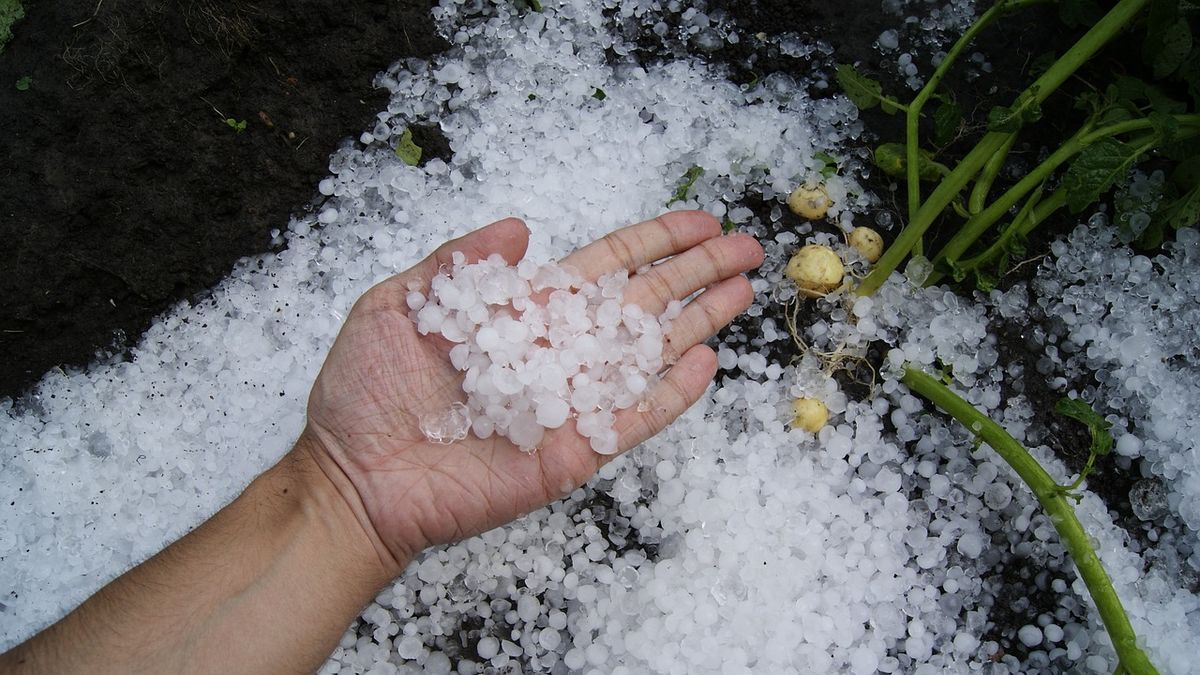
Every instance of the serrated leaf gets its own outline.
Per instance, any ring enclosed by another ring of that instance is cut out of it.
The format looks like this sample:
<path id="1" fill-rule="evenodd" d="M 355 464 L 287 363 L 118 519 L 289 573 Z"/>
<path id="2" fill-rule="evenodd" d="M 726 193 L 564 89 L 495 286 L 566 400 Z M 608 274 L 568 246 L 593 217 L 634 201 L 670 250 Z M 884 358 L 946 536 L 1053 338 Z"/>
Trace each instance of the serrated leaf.
<path id="1" fill-rule="evenodd" d="M 867 110 L 878 104 L 882 99 L 882 85 L 877 81 L 861 74 L 851 65 L 841 64 L 836 67 L 836 80 L 848 98 L 861 110 Z"/>
<path id="2" fill-rule="evenodd" d="M 1113 438 L 1110 432 L 1111 424 L 1095 411 L 1087 402 L 1080 399 L 1062 398 L 1055 404 L 1055 411 L 1060 415 L 1079 421 L 1087 426 L 1091 436 L 1091 443 L 1090 452 L 1095 455 L 1103 456 L 1110 452 L 1113 444 Z"/>
<path id="3" fill-rule="evenodd" d="M 997 275 L 989 271 L 981 269 L 976 269 L 974 273 L 975 279 L 975 285 L 978 290 L 982 292 L 987 293 L 994 290 L 999 280 Z"/>
<path id="4" fill-rule="evenodd" d="M 1140 79 L 1129 76 L 1119 76 L 1109 88 L 1109 97 L 1114 102 L 1126 102 L 1132 104 L 1145 101 L 1155 111 L 1167 114 L 1179 114 L 1185 112 L 1187 105 L 1170 97 L 1159 88 Z"/>
<path id="5" fill-rule="evenodd" d="M 1176 166 L 1171 176 L 1171 183 L 1176 196 L 1160 205 L 1154 219 L 1161 227 L 1170 227 L 1174 229 L 1191 226 L 1200 221 L 1200 156 L 1192 156 Z"/>
<path id="6" fill-rule="evenodd" d="M 1040 105 L 1031 102 L 1023 104 L 1019 103 L 1011 107 L 997 106 L 992 108 L 988 115 L 988 131 L 1011 133 L 1017 131 L 1026 124 L 1038 121 L 1042 115 Z"/>
<path id="7" fill-rule="evenodd" d="M 933 112 L 934 136 L 935 143 L 942 145 L 948 143 L 957 135 L 963 119 L 963 114 L 960 106 L 955 101 L 946 101 Z"/>
<path id="8" fill-rule="evenodd" d="M 1078 213 L 1096 201 L 1113 186 L 1115 182 L 1127 175 L 1139 156 L 1138 149 L 1110 137 L 1099 140 L 1083 150 L 1072 163 L 1063 179 L 1063 185 L 1067 193 L 1067 205 L 1073 213 Z"/>
<path id="9" fill-rule="evenodd" d="M 1200 186 L 1195 186 L 1178 198 L 1160 207 L 1155 216 L 1162 225 L 1177 229 L 1194 225 L 1200 222 Z"/>
<path id="10" fill-rule="evenodd" d="M 1193 44 L 1193 38 L 1188 21 L 1182 16 L 1158 30 L 1148 30 L 1145 55 L 1156 78 L 1163 78 L 1174 72 L 1180 67 L 1191 52 Z"/>
<path id="11" fill-rule="evenodd" d="M 396 156 L 409 166 L 417 166 L 420 161 L 422 154 L 422 149 L 414 143 L 412 133 L 410 129 L 405 129 L 400 138 L 395 149 Z"/>
<path id="12" fill-rule="evenodd" d="M 1174 140 L 1179 128 L 1178 122 L 1174 116 L 1153 110 L 1147 117 L 1153 128 L 1159 135 L 1161 139 L 1160 144 L 1169 144 Z"/>
<path id="13" fill-rule="evenodd" d="M 705 172 L 702 167 L 693 165 L 685 172 L 672 195 L 670 199 L 666 204 L 668 206 L 676 202 L 686 201 L 689 192 L 697 180 Z"/>

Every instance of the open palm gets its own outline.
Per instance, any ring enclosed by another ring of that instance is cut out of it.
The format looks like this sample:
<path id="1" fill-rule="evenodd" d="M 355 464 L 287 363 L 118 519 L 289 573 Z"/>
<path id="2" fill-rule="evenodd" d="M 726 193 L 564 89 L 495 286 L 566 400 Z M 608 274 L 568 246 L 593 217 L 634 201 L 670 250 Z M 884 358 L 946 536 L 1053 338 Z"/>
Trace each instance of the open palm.
<path id="1" fill-rule="evenodd" d="M 473 535 L 504 524 L 571 492 L 611 458 L 594 453 L 570 423 L 546 433 L 539 451 L 528 455 L 499 435 L 483 440 L 471 436 L 450 446 L 428 442 L 418 426 L 420 418 L 463 400 L 462 375 L 449 364 L 449 343 L 437 337 L 418 334 L 404 299 L 414 279 L 425 289 L 454 251 L 462 251 L 469 263 L 497 252 L 513 265 L 524 256 L 529 234 L 522 222 L 508 218 L 447 243 L 414 267 L 371 288 L 352 309 L 314 385 L 308 407 L 309 422 L 304 437 L 321 467 L 335 479 L 384 559 L 400 568 L 423 548 Z M 723 236 L 718 221 L 704 212 L 673 212 L 615 232 L 563 259 L 590 280 L 623 268 L 632 274 L 625 300 L 657 314 L 672 300 L 683 300 L 704 288 L 673 323 L 664 348 L 666 363 L 675 362 L 649 397 L 649 408 L 621 410 L 615 418 L 620 450 L 627 450 L 665 427 L 703 393 L 716 369 L 715 354 L 701 343 L 747 307 L 753 294 L 742 273 L 762 263 L 762 249 L 750 236 Z M 647 273 L 635 274 L 638 269 L 658 261 Z"/>

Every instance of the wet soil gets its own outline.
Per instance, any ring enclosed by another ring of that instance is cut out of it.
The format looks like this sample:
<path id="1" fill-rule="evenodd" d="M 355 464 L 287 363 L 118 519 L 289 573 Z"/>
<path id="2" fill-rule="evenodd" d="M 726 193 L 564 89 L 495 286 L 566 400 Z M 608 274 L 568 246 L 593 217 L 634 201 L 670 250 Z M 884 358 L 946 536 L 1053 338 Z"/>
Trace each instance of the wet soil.
<path id="1" fill-rule="evenodd" d="M 373 75 L 402 57 L 427 57 L 446 47 L 431 25 L 430 0 L 321 2 L 175 0 L 165 1 L 25 0 L 26 18 L 14 25 L 14 38 L 0 55 L 0 345 L 0 398 L 19 395 L 51 368 L 83 366 L 98 353 L 119 353 L 135 342 L 154 316 L 177 301 L 200 295 L 227 274 L 239 257 L 269 250 L 272 230 L 286 226 L 289 215 L 308 202 L 338 143 L 370 126 L 387 96 L 372 86 Z M 22 91 L 14 83 L 30 77 Z"/>

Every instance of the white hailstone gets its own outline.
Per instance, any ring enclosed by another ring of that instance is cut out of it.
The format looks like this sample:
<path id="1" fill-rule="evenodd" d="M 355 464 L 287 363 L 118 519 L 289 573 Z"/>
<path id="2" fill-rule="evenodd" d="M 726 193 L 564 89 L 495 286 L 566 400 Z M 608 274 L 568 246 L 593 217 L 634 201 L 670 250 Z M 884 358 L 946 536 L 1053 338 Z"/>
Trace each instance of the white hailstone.
<path id="1" fill-rule="evenodd" d="M 682 302 L 671 302 L 660 317 L 649 315 L 637 306 L 622 303 L 629 276 L 623 272 L 602 277 L 590 284 L 558 264 L 537 265 L 526 260 L 513 267 L 496 255 L 468 265 L 463 254 L 455 252 L 451 266 L 432 278 L 428 295 L 411 288 L 406 299 L 421 334 L 435 333 L 456 344 L 450 351 L 451 365 L 462 373 L 467 403 L 452 413 L 432 415 L 422 421 L 422 429 L 431 440 L 449 442 L 463 438 L 468 430 L 483 439 L 497 433 L 529 453 L 542 443 L 546 429 L 557 429 L 577 415 L 576 429 L 598 454 L 615 455 L 619 445 L 612 412 L 640 404 L 663 366 L 663 339 L 671 319 L 682 313 Z M 531 301 L 532 294 L 549 291 L 544 305 Z"/>
<path id="2" fill-rule="evenodd" d="M 1043 640 L 1043 631 L 1038 627 L 1032 624 L 1028 624 L 1021 627 L 1018 632 L 1018 637 L 1022 644 L 1028 647 L 1035 647 L 1040 645 Z"/>

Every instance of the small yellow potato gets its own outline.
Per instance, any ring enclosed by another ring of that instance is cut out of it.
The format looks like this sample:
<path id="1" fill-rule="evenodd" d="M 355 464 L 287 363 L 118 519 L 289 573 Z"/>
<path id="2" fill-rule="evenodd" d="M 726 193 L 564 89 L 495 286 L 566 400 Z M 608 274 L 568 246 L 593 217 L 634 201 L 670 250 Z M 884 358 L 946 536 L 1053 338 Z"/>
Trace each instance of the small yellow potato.
<path id="1" fill-rule="evenodd" d="M 798 398 L 793 401 L 792 405 L 793 413 L 792 426 L 816 434 L 828 421 L 828 408 L 822 401 L 811 398 Z"/>
<path id="2" fill-rule="evenodd" d="M 823 186 L 814 186 L 800 185 L 792 191 L 787 200 L 790 210 L 797 215 L 808 220 L 816 220 L 824 217 L 832 203 L 827 192 Z"/>
<path id="3" fill-rule="evenodd" d="M 790 260 L 785 270 L 785 275 L 795 283 L 803 294 L 809 297 L 820 297 L 840 287 L 844 276 L 844 265 L 835 251 L 828 246 L 812 244 L 802 247 Z"/>
<path id="4" fill-rule="evenodd" d="M 883 240 L 879 233 L 868 227 L 857 227 L 848 235 L 848 243 L 853 248 L 866 260 L 870 263 L 876 263 L 883 253 Z"/>

